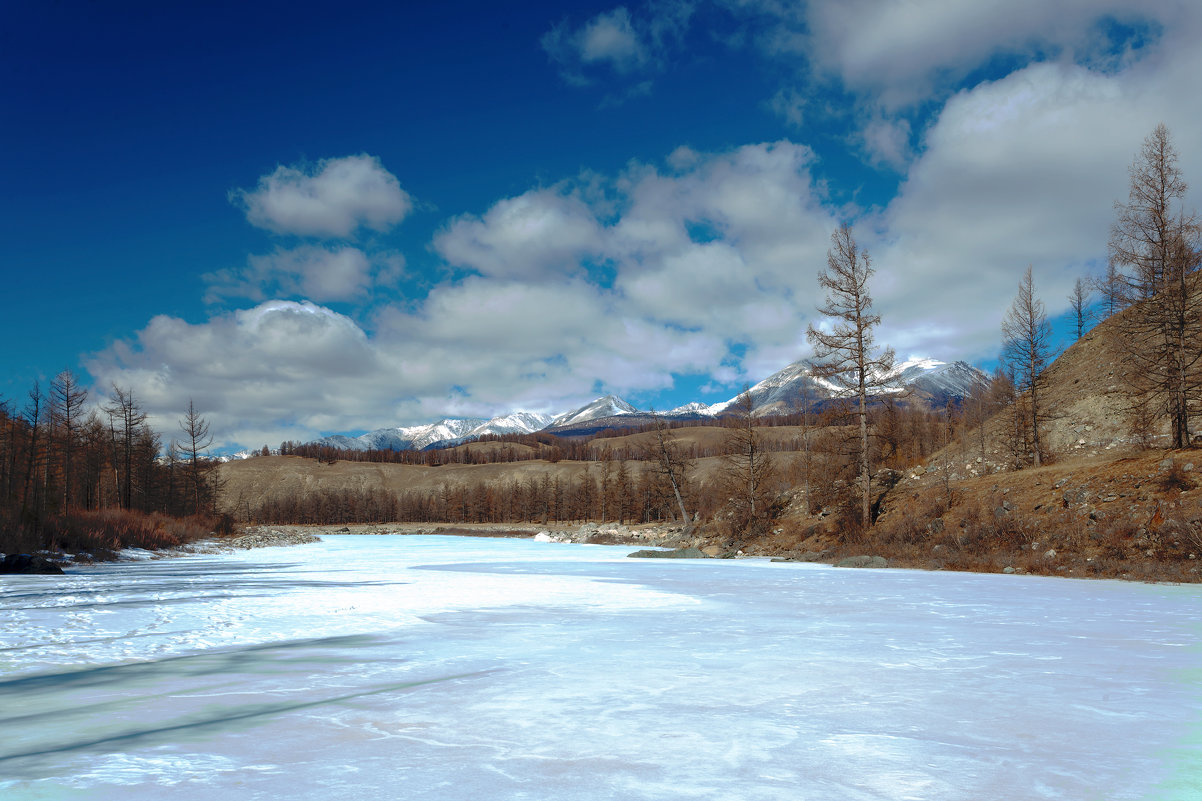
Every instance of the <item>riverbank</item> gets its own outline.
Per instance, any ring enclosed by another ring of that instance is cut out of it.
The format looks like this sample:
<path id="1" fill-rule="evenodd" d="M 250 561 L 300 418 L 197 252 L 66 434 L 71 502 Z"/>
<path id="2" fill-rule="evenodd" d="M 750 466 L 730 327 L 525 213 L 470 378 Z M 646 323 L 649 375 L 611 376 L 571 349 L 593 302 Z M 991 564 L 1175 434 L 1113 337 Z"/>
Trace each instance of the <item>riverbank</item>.
<path id="1" fill-rule="evenodd" d="M 323 525 L 267 525 L 248 527 L 246 532 L 257 537 L 279 537 L 282 544 L 290 544 L 289 539 L 298 537 L 298 543 L 305 536 L 340 535 L 431 535 L 539 539 L 543 541 L 588 544 L 639 545 L 658 547 L 677 547 L 683 537 L 684 527 L 679 524 L 650 524 L 634 526 L 612 523 L 552 524 L 504 523 L 498 524 L 462 523 L 350 523 Z"/>

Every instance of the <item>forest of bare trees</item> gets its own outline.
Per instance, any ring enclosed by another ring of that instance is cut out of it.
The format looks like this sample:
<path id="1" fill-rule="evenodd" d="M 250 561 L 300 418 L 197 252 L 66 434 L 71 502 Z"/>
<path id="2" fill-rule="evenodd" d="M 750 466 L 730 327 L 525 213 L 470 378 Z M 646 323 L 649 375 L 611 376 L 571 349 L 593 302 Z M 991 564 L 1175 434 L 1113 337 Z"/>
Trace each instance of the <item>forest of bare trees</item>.
<path id="1" fill-rule="evenodd" d="M 70 371 L 59 372 L 46 391 L 36 383 L 22 405 L 0 399 L 0 550 L 7 553 L 40 548 L 114 549 L 128 545 L 133 535 L 156 542 L 172 541 L 168 521 L 190 516 L 192 528 L 209 531 L 220 523 L 213 519 L 216 498 L 206 421 L 191 405 L 185 421 L 191 434 L 183 446 L 174 440 L 165 451 L 161 435 L 150 428 L 144 408 L 131 390 L 114 386 L 109 396 L 94 404 Z"/>

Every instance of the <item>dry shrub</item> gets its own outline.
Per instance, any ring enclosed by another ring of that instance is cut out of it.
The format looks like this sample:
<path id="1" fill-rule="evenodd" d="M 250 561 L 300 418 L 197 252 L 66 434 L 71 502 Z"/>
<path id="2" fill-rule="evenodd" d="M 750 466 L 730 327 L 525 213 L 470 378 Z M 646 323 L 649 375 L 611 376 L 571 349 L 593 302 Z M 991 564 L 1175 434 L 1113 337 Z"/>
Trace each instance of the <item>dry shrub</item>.
<path id="1" fill-rule="evenodd" d="M 1105 518 L 1096 529 L 1096 534 L 1104 557 L 1111 560 L 1121 561 L 1127 559 L 1128 555 L 1134 546 L 1134 541 L 1139 529 L 1139 523 L 1131 517 L 1126 515 L 1120 515 Z"/>
<path id="2" fill-rule="evenodd" d="M 1173 462 L 1169 469 L 1159 476 L 1158 483 L 1160 490 L 1165 493 L 1179 493 L 1193 489 L 1196 485 L 1189 473 L 1185 471 L 1182 465 Z"/>
<path id="3" fill-rule="evenodd" d="M 86 552 L 103 557 L 125 548 L 137 548 L 156 550 L 175 547 L 212 536 L 220 520 L 203 517 L 174 518 L 159 514 L 113 509 L 95 511 L 77 511 L 56 516 L 48 520 L 43 529 L 44 546 L 50 550 L 72 552 Z"/>
<path id="4" fill-rule="evenodd" d="M 1196 519 L 1189 519 L 1179 516 L 1166 518 L 1158 532 L 1165 557 L 1172 559 L 1189 559 L 1189 554 L 1194 554 L 1196 559 L 1202 551 L 1202 520 Z"/>
<path id="5" fill-rule="evenodd" d="M 963 513 L 964 533 L 957 539 L 956 544 L 961 547 L 975 547 L 987 551 L 1000 549 L 1005 550 L 1019 550 L 1033 541 L 1037 526 L 1016 512 L 1006 510 L 998 498 L 980 502 L 967 508 Z"/>
<path id="6" fill-rule="evenodd" d="M 915 544 L 929 539 L 932 534 L 940 534 L 943 530 L 943 516 L 947 511 L 946 499 L 937 492 L 927 492 L 916 498 L 910 498 L 903 501 L 888 518 L 879 521 L 873 530 L 874 538 L 884 542 L 910 544 Z"/>

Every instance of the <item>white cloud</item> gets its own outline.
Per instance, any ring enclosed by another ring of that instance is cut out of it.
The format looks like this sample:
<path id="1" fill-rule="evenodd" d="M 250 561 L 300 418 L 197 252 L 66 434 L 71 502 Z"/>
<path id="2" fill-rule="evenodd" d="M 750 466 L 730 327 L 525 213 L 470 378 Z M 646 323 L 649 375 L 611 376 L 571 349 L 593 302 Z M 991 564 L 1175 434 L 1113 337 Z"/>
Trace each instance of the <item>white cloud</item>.
<path id="1" fill-rule="evenodd" d="M 1127 198 L 1127 168 L 1144 137 L 1162 120 L 1175 135 L 1187 177 L 1202 168 L 1202 109 L 1179 102 L 1202 69 L 1202 59 L 1191 45 L 1163 51 L 1155 64 L 1145 62 L 1114 75 L 1065 64 L 1037 64 L 952 97 L 927 133 L 923 154 L 913 165 L 899 195 L 872 224 L 881 233 L 872 243 L 879 272 L 877 294 L 892 341 L 899 351 L 929 353 L 944 357 L 983 358 L 997 351 L 1000 320 L 1028 263 L 1033 266 L 1038 291 L 1052 313 L 1064 311 L 1073 279 L 1104 266 L 1108 228 L 1114 217 L 1113 202 Z"/>
<path id="2" fill-rule="evenodd" d="M 784 87 L 777 92 L 768 103 L 770 109 L 784 120 L 792 128 L 801 129 L 805 121 L 806 109 L 809 101 L 805 94 L 792 87 Z"/>
<path id="3" fill-rule="evenodd" d="M 911 128 L 909 121 L 904 118 L 887 118 L 878 116 L 863 124 L 856 136 L 871 164 L 885 165 L 900 170 L 905 167 L 911 156 L 910 138 Z"/>
<path id="4" fill-rule="evenodd" d="M 434 246 L 437 252 L 452 265 L 468 267 L 486 275 L 501 278 L 535 278 L 546 275 L 571 273 L 581 257 L 600 249 L 600 227 L 592 211 L 583 201 L 560 188 L 531 191 L 519 196 L 498 201 L 482 218 L 466 215 L 455 219 L 435 237 Z"/>
<path id="5" fill-rule="evenodd" d="M 91 358 L 85 365 L 99 386 L 128 386 L 149 412 L 155 429 L 170 437 L 191 397 L 206 416 L 221 445 L 261 445 L 266 432 L 276 432 L 267 442 L 274 445 L 284 438 L 311 437 L 322 430 L 353 429 L 387 409 L 393 391 L 387 363 L 357 325 L 348 318 L 311 303 L 273 301 L 245 310 L 216 316 L 199 325 L 165 315 L 157 316 L 130 341 L 121 341 Z"/>
<path id="6" fill-rule="evenodd" d="M 413 207 L 412 198 L 401 188 L 398 179 L 385 169 L 377 158 L 362 154 L 320 161 L 310 169 L 280 165 L 269 175 L 262 176 L 255 190 L 236 190 L 230 193 L 231 200 L 244 208 L 249 222 L 258 227 L 280 234 L 320 237 L 348 238 L 360 227 L 385 232 L 403 219 Z"/>
<path id="7" fill-rule="evenodd" d="M 542 47 L 554 61 L 558 63 L 568 79 L 575 83 L 587 83 L 581 72 L 584 66 L 606 64 L 619 74 L 629 73 L 643 66 L 648 58 L 647 48 L 634 29 L 628 10 L 622 6 L 610 11 L 599 14 L 577 29 L 571 30 L 565 22 L 557 25 L 541 38 Z"/>
<path id="8" fill-rule="evenodd" d="M 1129 24 L 1177 25 L 1187 5 L 1176 0 L 1155 2 L 1124 0 L 1068 0 L 1052 3 L 1036 0 L 990 0 L 968 3 L 957 0 L 850 0 L 838 3 L 810 3 L 806 8 L 806 49 L 818 68 L 837 75 L 849 89 L 871 92 L 885 109 L 896 109 L 928 98 L 940 83 L 955 82 L 999 54 L 1078 61 L 1099 59 L 1114 45 L 1099 34 L 1099 25 L 1110 19 Z M 796 21 L 785 16 L 781 21 L 792 29 Z"/>
<path id="9" fill-rule="evenodd" d="M 322 247 L 309 245 L 290 249 L 277 249 L 270 254 L 250 256 L 244 270 L 222 270 L 202 276 L 207 283 L 206 302 L 215 303 L 228 298 L 245 298 L 255 301 L 281 296 L 301 297 L 321 303 L 362 300 L 374 284 L 395 281 L 405 261 L 399 254 L 379 253 L 369 256 L 360 249 L 349 246 Z"/>
<path id="10" fill-rule="evenodd" d="M 619 72 L 627 72 L 641 65 L 647 59 L 646 50 L 633 30 L 629 13 L 624 6 L 611 11 L 600 14 L 584 25 L 577 34 L 576 42 L 580 59 L 585 63 L 608 62 Z"/>

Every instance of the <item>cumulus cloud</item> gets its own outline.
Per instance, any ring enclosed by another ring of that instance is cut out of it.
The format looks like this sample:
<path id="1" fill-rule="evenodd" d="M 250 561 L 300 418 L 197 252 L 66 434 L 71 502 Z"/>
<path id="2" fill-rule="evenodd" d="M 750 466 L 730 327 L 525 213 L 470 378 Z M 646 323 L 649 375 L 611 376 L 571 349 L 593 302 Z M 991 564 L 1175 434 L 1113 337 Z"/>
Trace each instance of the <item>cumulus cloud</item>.
<path id="1" fill-rule="evenodd" d="M 390 366 L 353 320 L 311 303 L 272 301 L 251 308 L 217 316 L 197 325 L 166 315 L 157 316 L 131 339 L 119 342 L 88 360 L 86 367 L 99 386 L 129 386 L 152 416 L 151 422 L 158 431 L 171 432 L 191 397 L 209 420 L 220 445 L 262 445 L 264 432 L 273 432 L 272 446 L 285 438 L 310 438 L 322 430 L 351 429 L 387 409 L 391 397 Z"/>
<path id="2" fill-rule="evenodd" d="M 295 296 L 322 303 L 363 300 L 373 285 L 395 281 L 403 269 L 405 259 L 398 253 L 375 253 L 370 256 L 360 249 L 349 246 L 326 247 L 309 245 L 290 249 L 277 249 L 269 254 L 249 256 L 246 268 L 239 270 L 222 270 L 202 276 L 207 285 L 206 303 L 215 303 L 232 298 L 246 298 L 256 302 L 270 297 Z"/>
<path id="3" fill-rule="evenodd" d="M 521 351 L 540 353 L 544 337 L 559 349 L 547 379 L 568 380 L 576 387 L 656 387 L 670 385 L 673 373 L 706 372 L 728 357 L 732 347 L 747 348 L 750 369 L 797 359 L 816 266 L 821 263 L 834 221 L 810 172 L 814 153 L 802 146 L 783 142 L 748 146 L 715 155 L 680 148 L 668 157 L 669 172 L 637 163 L 599 188 L 593 175 L 584 184 L 537 190 L 499 202 L 481 217 L 457 219 L 436 238 L 436 249 L 447 260 L 479 275 L 457 287 L 437 289 L 408 327 L 428 337 L 452 320 L 456 337 L 475 333 L 502 353 L 515 342 Z M 473 308 L 472 320 L 465 328 L 454 308 Z M 648 349 L 645 342 L 663 340 L 663 351 Z M 668 332 L 653 338 L 648 331 Z"/>
<path id="4" fill-rule="evenodd" d="M 1037 0 L 991 0 L 969 3 L 947 0 L 851 0 L 839 3 L 809 3 L 803 17 L 791 11 L 776 13 L 779 24 L 797 38 L 779 34 L 772 41 L 779 50 L 802 49 L 819 70 L 835 75 L 851 90 L 871 92 L 883 108 L 896 109 L 925 99 L 942 84 L 949 85 L 999 55 L 1045 60 L 1062 58 L 1075 62 L 1103 60 L 1123 51 L 1123 43 L 1106 36 L 1105 28 L 1123 24 L 1142 34 L 1179 23 L 1186 5 L 1175 0 L 1148 2 L 1125 0 L 1068 0 L 1052 4 Z M 751 4 L 771 13 L 774 3 Z"/>
<path id="5" fill-rule="evenodd" d="M 1108 228 L 1114 217 L 1113 202 L 1127 197 L 1127 168 L 1142 139 L 1162 120 L 1175 134 L 1187 176 L 1202 167 L 1202 110 L 1177 102 L 1202 67 L 1202 60 L 1192 47 L 1180 47 L 1154 66 L 1146 63 L 1114 75 L 1067 64 L 1036 64 L 957 95 L 948 102 L 926 135 L 923 155 L 914 163 L 898 196 L 873 223 L 877 232 L 875 247 L 880 280 L 877 294 L 894 343 L 902 350 L 980 359 L 996 352 L 1000 320 L 1026 266 L 1032 264 L 1039 292 L 1053 313 L 1067 309 L 1066 297 L 1076 276 L 1099 272 L 1105 263 Z"/>
<path id="6" fill-rule="evenodd" d="M 230 200 L 243 208 L 251 224 L 278 234 L 331 238 L 348 238 L 360 227 L 384 232 L 402 220 L 412 210 L 413 200 L 401 187 L 396 177 L 386 170 L 375 156 L 361 155 L 322 160 L 312 167 L 279 165 L 275 171 L 260 178 L 256 189 L 231 191 Z"/>
<path id="7" fill-rule="evenodd" d="M 913 146 L 927 127 L 928 114 L 959 90 L 970 89 L 1001 65 L 1012 64 L 1012 70 L 1039 63 L 1076 65 L 1104 75 L 1116 75 L 1196 39 L 1198 6 L 1177 0 L 1067 0 L 1051 4 L 1040 0 L 986 0 L 970 3 L 953 0 L 850 0 L 838 3 L 787 4 L 771 0 L 724 0 L 723 5 L 754 34 L 750 38 L 770 60 L 793 69 L 794 79 L 767 102 L 769 107 L 793 127 L 799 127 L 803 111 L 809 118 L 836 118 L 856 129 L 847 141 L 872 165 L 902 171 L 917 154 Z"/>
<path id="8" fill-rule="evenodd" d="M 534 278 L 573 271 L 581 257 L 600 250 L 601 230 L 592 210 L 581 200 L 564 187 L 531 191 L 519 196 L 499 201 L 481 217 L 465 215 L 454 220 L 434 238 L 434 246 L 437 252 L 452 265 L 466 267 L 490 276 L 508 278 Z"/>
<path id="9" fill-rule="evenodd" d="M 585 82 L 580 70 L 584 65 L 607 64 L 620 74 L 628 73 L 644 65 L 649 57 L 646 47 L 634 30 L 628 10 L 623 6 L 601 13 L 576 30 L 569 28 L 566 22 L 557 25 L 542 37 L 541 44 L 550 57 L 560 65 L 568 78 L 574 82 Z"/>

